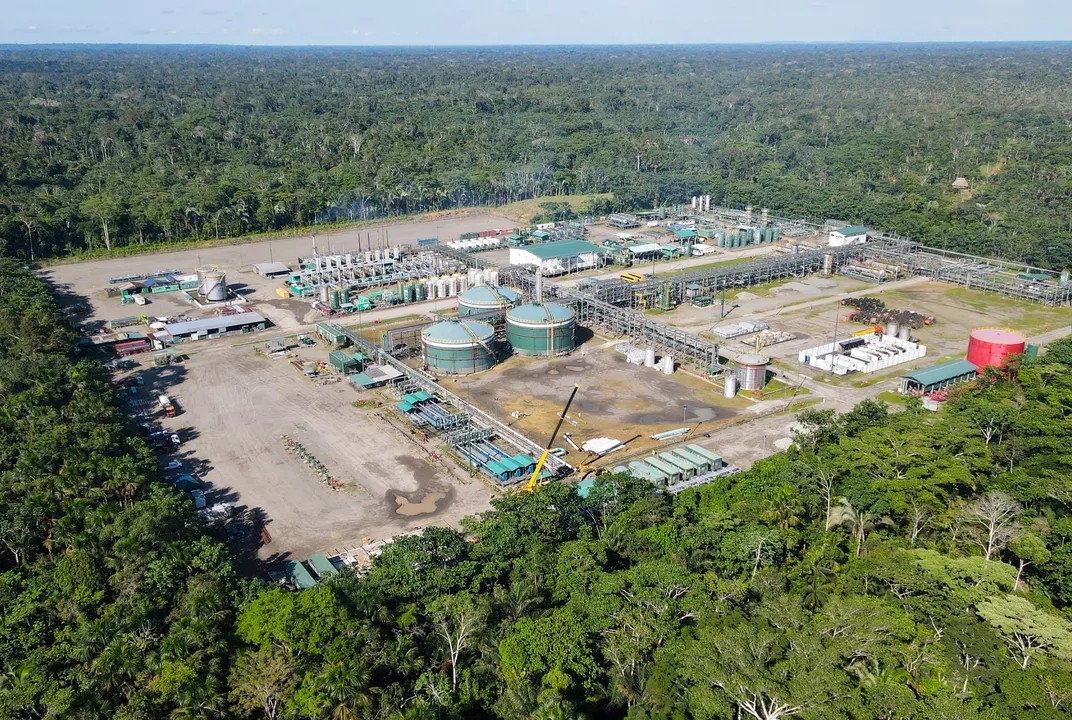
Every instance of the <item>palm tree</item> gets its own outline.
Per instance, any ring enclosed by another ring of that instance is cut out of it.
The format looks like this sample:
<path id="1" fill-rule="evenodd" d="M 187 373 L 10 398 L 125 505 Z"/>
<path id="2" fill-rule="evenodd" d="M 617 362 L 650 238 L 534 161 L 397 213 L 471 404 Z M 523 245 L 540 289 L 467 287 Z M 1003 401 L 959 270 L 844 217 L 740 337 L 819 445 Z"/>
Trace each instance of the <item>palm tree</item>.
<path id="1" fill-rule="evenodd" d="M 865 510 L 856 510 L 846 497 L 839 498 L 838 504 L 831 508 L 828 523 L 828 527 L 843 526 L 848 528 L 852 536 L 856 541 L 856 556 L 861 555 L 862 544 L 868 534 L 876 525 L 875 519 Z"/>
<path id="2" fill-rule="evenodd" d="M 831 584 L 830 580 L 834 573 L 830 569 L 813 564 L 809 570 L 807 583 L 804 588 L 802 598 L 804 607 L 814 613 L 823 606 L 830 593 Z"/>
<path id="3" fill-rule="evenodd" d="M 372 706 L 372 697 L 368 686 L 370 675 L 367 667 L 357 664 L 344 664 L 340 662 L 335 662 L 328 665 L 322 674 L 320 682 L 321 688 L 330 705 L 332 720 L 358 720 L 363 716 L 367 717 Z"/>

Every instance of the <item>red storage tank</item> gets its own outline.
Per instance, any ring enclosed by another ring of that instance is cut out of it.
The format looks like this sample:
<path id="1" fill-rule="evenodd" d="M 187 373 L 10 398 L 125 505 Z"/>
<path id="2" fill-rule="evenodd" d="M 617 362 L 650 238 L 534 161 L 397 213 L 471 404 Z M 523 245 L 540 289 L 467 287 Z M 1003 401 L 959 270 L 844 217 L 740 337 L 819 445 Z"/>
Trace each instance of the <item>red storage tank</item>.
<path id="1" fill-rule="evenodd" d="M 987 328 L 974 330 L 970 336 L 966 359 L 981 369 L 990 366 L 1000 367 L 1004 365 L 1008 356 L 1015 354 L 1023 354 L 1027 340 L 1024 335 L 1012 330 Z"/>

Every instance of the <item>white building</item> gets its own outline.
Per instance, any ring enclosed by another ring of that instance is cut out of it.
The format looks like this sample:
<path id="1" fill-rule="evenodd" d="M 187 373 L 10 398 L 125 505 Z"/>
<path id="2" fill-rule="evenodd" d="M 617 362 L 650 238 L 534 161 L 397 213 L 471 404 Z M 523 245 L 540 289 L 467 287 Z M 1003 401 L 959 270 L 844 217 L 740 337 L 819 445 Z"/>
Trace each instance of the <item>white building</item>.
<path id="1" fill-rule="evenodd" d="M 509 260 L 511 265 L 541 266 L 543 275 L 554 275 L 601 267 L 605 252 L 603 248 L 581 239 L 533 245 L 509 249 Z"/>
<path id="2" fill-rule="evenodd" d="M 866 227 L 862 226 L 848 226 L 834 230 L 829 233 L 829 246 L 836 247 L 865 243 L 867 240 L 868 231 Z"/>
<path id="3" fill-rule="evenodd" d="M 839 375 L 846 375 L 852 372 L 873 373 L 906 362 L 924 357 L 927 351 L 926 346 L 897 338 L 891 335 L 870 333 L 803 350 L 798 353 L 798 362 Z"/>

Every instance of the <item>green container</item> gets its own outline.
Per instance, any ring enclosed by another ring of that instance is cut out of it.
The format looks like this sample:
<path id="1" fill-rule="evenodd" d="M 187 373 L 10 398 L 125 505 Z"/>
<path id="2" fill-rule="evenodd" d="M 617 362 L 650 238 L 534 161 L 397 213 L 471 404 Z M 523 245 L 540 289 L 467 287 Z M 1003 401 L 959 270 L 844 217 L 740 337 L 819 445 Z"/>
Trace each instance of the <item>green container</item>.
<path id="1" fill-rule="evenodd" d="M 523 305 L 510 309 L 506 315 L 506 332 L 507 340 L 517 354 L 529 356 L 552 356 L 572 352 L 575 348 L 575 338 L 576 318 L 572 310 L 565 306 L 551 303 L 542 305 L 536 304 Z"/>
<path id="2" fill-rule="evenodd" d="M 493 327 L 485 323 L 466 320 L 441 322 L 424 329 L 421 334 L 425 362 L 429 368 L 439 373 L 455 375 L 469 374 L 489 369 L 496 363 L 492 348 L 495 332 Z"/>

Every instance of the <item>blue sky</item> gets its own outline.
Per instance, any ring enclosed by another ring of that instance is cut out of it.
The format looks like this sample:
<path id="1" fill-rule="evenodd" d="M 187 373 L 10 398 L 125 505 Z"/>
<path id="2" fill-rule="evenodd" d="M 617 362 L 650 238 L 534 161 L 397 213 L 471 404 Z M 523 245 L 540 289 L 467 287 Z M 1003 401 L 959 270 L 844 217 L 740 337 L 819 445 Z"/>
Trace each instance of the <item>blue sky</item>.
<path id="1" fill-rule="evenodd" d="M 1072 0 L 535 0 L 155 0 L 12 0 L 0 15 L 0 43 L 213 43 L 243 45 L 478 45 L 529 44 L 706 43 L 790 41 L 995 41 L 1072 39 Z"/>

